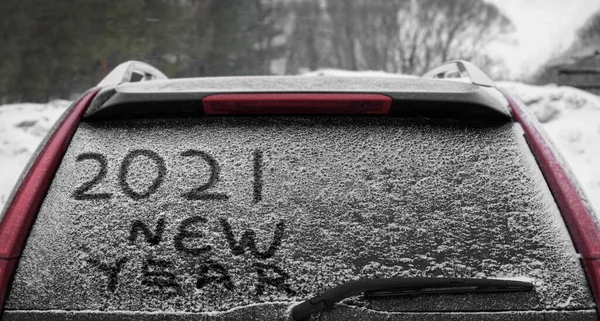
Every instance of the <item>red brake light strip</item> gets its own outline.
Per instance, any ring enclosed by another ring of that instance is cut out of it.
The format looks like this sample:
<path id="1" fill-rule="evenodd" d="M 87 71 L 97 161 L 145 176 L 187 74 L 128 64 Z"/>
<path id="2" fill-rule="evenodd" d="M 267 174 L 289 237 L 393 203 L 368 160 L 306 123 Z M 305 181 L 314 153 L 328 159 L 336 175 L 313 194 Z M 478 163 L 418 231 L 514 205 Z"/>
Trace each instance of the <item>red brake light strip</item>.
<path id="1" fill-rule="evenodd" d="M 252 94 L 217 94 L 208 96 L 202 99 L 204 110 L 207 115 L 248 114 L 388 114 L 392 101 L 390 97 L 379 94 L 327 93 L 280 93 Z"/>

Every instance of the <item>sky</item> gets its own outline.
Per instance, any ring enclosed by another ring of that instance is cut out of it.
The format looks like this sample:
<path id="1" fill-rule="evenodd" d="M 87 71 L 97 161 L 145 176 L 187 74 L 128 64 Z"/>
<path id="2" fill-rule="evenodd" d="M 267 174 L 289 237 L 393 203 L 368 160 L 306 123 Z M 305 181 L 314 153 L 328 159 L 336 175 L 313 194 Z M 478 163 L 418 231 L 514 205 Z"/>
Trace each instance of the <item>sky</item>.
<path id="1" fill-rule="evenodd" d="M 577 29 L 585 23 L 586 19 L 596 11 L 600 9 L 600 0 L 487 0 L 498 6 L 512 21 L 516 29 L 514 34 L 515 44 L 495 47 L 500 56 L 504 57 L 513 77 L 523 76 L 532 72 L 555 53 L 565 49 L 572 43 Z"/>

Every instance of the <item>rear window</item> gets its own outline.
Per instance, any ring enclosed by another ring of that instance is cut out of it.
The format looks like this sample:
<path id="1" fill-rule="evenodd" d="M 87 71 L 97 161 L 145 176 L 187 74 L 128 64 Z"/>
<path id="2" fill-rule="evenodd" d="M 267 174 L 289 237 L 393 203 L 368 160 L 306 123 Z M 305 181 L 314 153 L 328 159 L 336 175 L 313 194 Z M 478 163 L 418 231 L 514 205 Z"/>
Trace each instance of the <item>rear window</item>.
<path id="1" fill-rule="evenodd" d="M 167 311 L 216 313 L 249 306 L 281 317 L 291 303 L 304 300 L 336 285 L 359 278 L 390 277 L 430 277 L 527 278 L 536 285 L 535 292 L 498 294 L 427 295 L 363 301 L 360 297 L 349 300 L 349 306 L 365 306 L 374 311 L 477 311 L 590 309 L 594 307 L 581 266 L 552 197 L 516 123 L 479 125 L 414 119 L 345 117 L 210 117 L 190 119 L 82 122 L 67 152 L 37 218 L 21 258 L 5 310 Z"/>

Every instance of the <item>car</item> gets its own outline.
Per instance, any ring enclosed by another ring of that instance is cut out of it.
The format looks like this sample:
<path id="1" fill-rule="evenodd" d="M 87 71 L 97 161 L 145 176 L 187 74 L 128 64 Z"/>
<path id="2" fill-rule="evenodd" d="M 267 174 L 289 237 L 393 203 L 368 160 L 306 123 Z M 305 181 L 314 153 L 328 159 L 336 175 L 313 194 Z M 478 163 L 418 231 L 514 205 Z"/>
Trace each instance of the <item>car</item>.
<path id="1" fill-rule="evenodd" d="M 133 61 L 121 65 L 69 107 L 34 155 L 4 209 L 0 226 L 0 301 L 3 306 L 2 320 L 501 320 L 597 320 L 600 291 L 600 237 L 598 221 L 574 177 L 533 116 L 517 98 L 498 88 L 480 69 L 466 61 L 451 61 L 419 78 L 271 76 L 170 79 L 150 65 Z"/>

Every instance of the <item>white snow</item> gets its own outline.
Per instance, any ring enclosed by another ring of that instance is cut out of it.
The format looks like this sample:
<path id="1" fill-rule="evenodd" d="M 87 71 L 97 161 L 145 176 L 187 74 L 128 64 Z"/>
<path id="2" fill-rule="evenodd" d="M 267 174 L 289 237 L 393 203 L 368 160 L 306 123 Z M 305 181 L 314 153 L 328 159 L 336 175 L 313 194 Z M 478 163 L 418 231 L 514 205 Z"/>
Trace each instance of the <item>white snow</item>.
<path id="1" fill-rule="evenodd" d="M 500 82 L 499 86 L 505 88 L 522 99 L 532 109 L 564 156 L 582 185 L 597 213 L 600 212 L 600 166 L 595 166 L 600 158 L 600 97 L 571 87 L 543 86 L 533 86 L 515 82 Z M 16 104 L 0 106 L 0 209 L 4 204 L 23 168 L 45 134 L 68 105 L 69 101 L 53 101 L 47 104 Z M 328 69 L 304 74 L 315 76 L 379 76 L 412 77 L 407 75 L 388 74 L 378 71 L 355 72 Z"/>
<path id="2" fill-rule="evenodd" d="M 29 103 L 5 105 L 0 106 L 0 209 L 2 208 L 21 172 L 28 162 L 40 142 L 45 136 L 48 131 L 70 103 L 69 101 L 56 100 L 45 104 L 35 104 Z"/>
<path id="3" fill-rule="evenodd" d="M 366 71 L 353 71 L 349 70 L 327 69 L 319 69 L 321 70 L 303 72 L 302 75 L 305 76 L 324 76 L 347 77 L 358 77 L 356 76 L 365 77 L 387 77 L 410 78 L 419 78 L 413 75 L 399 74 L 390 73 L 382 71 L 374 71 L 370 70 Z"/>
<path id="4" fill-rule="evenodd" d="M 548 190 L 540 187 L 543 179 L 532 156 L 521 157 L 521 132 L 516 124 L 487 127 L 443 123 L 440 127 L 430 121 L 409 119 L 341 119 L 285 117 L 281 118 L 218 118 L 82 123 L 39 213 L 21 260 L 6 309 L 85 309 L 210 312 L 253 303 L 299 300 L 349 280 L 371 277 L 453 276 L 458 277 L 530 277 L 540 284 L 539 292 L 519 299 L 519 306 L 548 308 L 572 298 L 567 309 L 593 307 L 577 257 Z M 226 194 L 229 201 L 202 201 L 181 197 L 211 176 L 207 166 L 196 157 L 183 157 L 182 152 L 190 149 L 206 152 L 219 164 L 219 180 L 209 192 Z M 106 174 L 88 194 L 110 193 L 110 198 L 87 200 L 74 198 L 74 190 L 94 177 L 102 167 L 98 161 L 76 161 L 90 152 L 102 155 L 106 161 Z M 231 275 L 232 289 L 215 284 L 198 287 L 197 280 L 207 280 L 198 260 L 208 257 Z M 262 152 L 261 202 L 253 202 L 253 153 L 256 149 Z M 142 223 L 155 232 L 159 219 L 164 222 L 160 240 L 153 244 L 131 233 Z M 392 311 L 409 306 L 435 311 L 439 299 L 430 297 L 396 304 Z M 115 261 L 128 260 L 117 275 L 113 296 L 107 287 L 111 280 L 100 266 L 116 266 Z M 472 310 L 489 309 L 489 300 L 477 299 L 447 304 Z M 156 157 L 140 157 L 123 167 L 133 145 L 144 149 Z M 143 193 L 154 179 L 161 185 L 146 198 L 137 200 L 124 186 Z M 172 278 L 156 279 L 146 271 L 157 271 L 163 266 Z M 262 276 L 283 281 L 262 288 Z M 190 252 L 210 244 L 210 252 Z M 158 163 L 165 163 L 166 171 L 158 171 Z M 374 309 L 388 311 L 388 303 Z"/>

